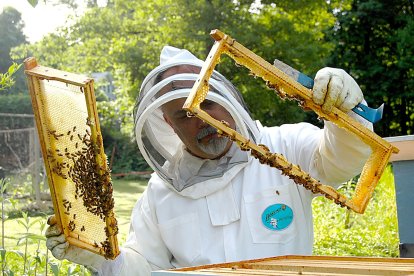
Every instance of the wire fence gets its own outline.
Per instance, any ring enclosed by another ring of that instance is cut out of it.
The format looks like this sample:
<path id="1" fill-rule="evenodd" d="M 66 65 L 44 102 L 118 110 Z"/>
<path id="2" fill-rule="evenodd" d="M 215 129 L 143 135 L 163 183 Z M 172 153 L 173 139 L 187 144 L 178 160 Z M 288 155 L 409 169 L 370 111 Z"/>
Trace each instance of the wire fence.
<path id="1" fill-rule="evenodd" d="M 40 151 L 40 147 L 34 120 L 34 116 L 30 114 L 20 114 L 0 113 L 0 178 L 6 178 L 10 181 L 9 188 L 15 190 L 19 190 L 20 196 L 30 196 L 36 199 L 36 202 L 40 202 L 43 194 L 48 192 L 43 163 Z"/>

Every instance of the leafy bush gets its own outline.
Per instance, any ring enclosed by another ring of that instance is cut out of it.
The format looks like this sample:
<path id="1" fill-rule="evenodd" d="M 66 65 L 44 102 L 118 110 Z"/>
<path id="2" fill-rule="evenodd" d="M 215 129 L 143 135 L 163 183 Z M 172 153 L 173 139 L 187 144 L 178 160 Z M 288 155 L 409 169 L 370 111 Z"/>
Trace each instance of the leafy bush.
<path id="1" fill-rule="evenodd" d="M 108 127 L 103 127 L 102 132 L 104 143 L 106 155 L 107 155 L 109 164 L 113 173 L 125 173 L 135 171 L 147 171 L 151 170 L 149 166 L 139 151 L 136 141 L 128 135 L 117 132 L 110 132 Z"/>
<path id="2" fill-rule="evenodd" d="M 399 245 L 396 205 L 396 200 L 394 186 L 394 182 L 391 165 L 389 165 L 383 174 L 364 214 L 358 214 L 343 208 L 341 208 L 325 198 L 315 198 L 313 204 L 315 241 L 314 244 L 314 255 L 360 256 L 399 257 L 398 244 Z"/>
<path id="3" fill-rule="evenodd" d="M 8 95 L 0 95 L 0 99 L 1 113 L 22 114 L 33 114 L 31 101 L 29 94 L 12 94 Z M 22 117 L 24 118 L 5 116 L 0 116 L 0 129 L 16 129 L 20 128 L 33 127 L 33 118 L 29 117 Z"/>
<path id="4" fill-rule="evenodd" d="M 1 244 L 0 251 L 1 269 L 2 275 L 63 275 L 90 275 L 89 271 L 82 267 L 65 260 L 61 261 L 54 258 L 47 249 L 45 243 L 46 239 L 44 235 L 46 228 L 47 215 L 40 217 L 35 217 L 29 216 L 27 212 L 22 212 L 16 209 L 16 203 L 13 197 L 5 197 L 5 192 L 10 183 L 5 179 L 0 179 L 1 218 Z M 13 211 L 21 212 L 22 217 L 18 219 L 12 219 L 10 215 Z M 11 209 L 6 210 L 5 205 L 11 205 Z"/>

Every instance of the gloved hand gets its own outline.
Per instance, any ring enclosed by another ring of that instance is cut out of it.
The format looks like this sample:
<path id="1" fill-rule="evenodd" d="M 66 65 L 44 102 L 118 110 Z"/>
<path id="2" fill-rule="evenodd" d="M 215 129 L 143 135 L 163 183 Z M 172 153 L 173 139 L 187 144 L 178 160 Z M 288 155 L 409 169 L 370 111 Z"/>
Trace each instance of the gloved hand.
<path id="1" fill-rule="evenodd" d="M 93 253 L 84 249 L 69 244 L 66 240 L 65 236 L 62 231 L 58 226 L 54 217 L 53 216 L 48 218 L 48 223 L 50 226 L 46 229 L 45 235 L 47 239 L 46 244 L 47 248 L 51 251 L 53 256 L 59 260 L 66 259 L 70 261 L 78 264 L 83 265 L 95 272 L 100 273 L 102 265 L 106 261 L 104 257 Z"/>
<path id="2" fill-rule="evenodd" d="M 316 104 L 321 105 L 323 112 L 328 113 L 331 111 L 334 106 L 345 112 L 348 112 L 364 99 L 361 89 L 353 78 L 343 70 L 334 68 L 327 67 L 318 71 L 314 79 L 313 94 L 313 100 Z"/>

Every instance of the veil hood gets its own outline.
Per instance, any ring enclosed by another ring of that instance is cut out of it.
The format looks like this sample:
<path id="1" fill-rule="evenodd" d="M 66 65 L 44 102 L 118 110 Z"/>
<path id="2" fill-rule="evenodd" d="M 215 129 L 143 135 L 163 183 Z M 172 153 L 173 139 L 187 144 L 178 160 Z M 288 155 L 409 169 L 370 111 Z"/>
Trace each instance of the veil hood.
<path id="1" fill-rule="evenodd" d="M 196 175 L 189 176 L 184 182 L 178 171 L 183 163 L 182 159 L 189 155 L 180 139 L 165 121 L 160 107 L 164 104 L 175 99 L 188 97 L 192 87 L 175 88 L 174 81 L 196 81 L 199 75 L 195 73 L 179 73 L 163 78 L 163 73 L 172 68 L 185 65 L 201 69 L 204 62 L 196 57 L 187 50 L 166 46 L 161 50 L 160 65 L 151 71 L 143 81 L 134 109 L 135 135 L 140 151 L 147 162 L 162 180 L 168 183 L 179 193 L 185 193 L 185 190 L 192 191 L 194 187 L 190 189 L 194 184 L 211 180 L 218 182 L 234 167 L 238 167 L 242 164 L 247 162 L 247 153 L 233 148 L 219 160 L 204 160 L 194 156 L 186 159 L 192 159 L 192 163 L 199 163 L 201 171 Z M 259 134 L 256 124 L 251 118 L 247 108 L 239 91 L 222 75 L 215 70 L 209 82 L 210 88 L 207 98 L 221 105 L 228 111 L 235 121 L 237 130 L 244 136 L 256 141 Z M 195 162 L 194 158 L 199 159 L 200 162 Z M 229 174 L 234 175 L 234 171 Z M 167 93 L 164 91 L 169 88 Z"/>

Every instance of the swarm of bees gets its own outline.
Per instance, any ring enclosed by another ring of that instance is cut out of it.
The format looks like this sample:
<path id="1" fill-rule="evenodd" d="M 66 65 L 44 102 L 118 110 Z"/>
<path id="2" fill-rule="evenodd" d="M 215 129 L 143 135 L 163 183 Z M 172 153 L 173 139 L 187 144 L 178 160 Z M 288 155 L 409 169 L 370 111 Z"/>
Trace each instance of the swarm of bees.
<path id="1" fill-rule="evenodd" d="M 97 216 L 105 222 L 106 217 L 111 214 L 114 206 L 113 194 L 113 190 L 109 175 L 109 170 L 99 164 L 97 157 L 101 152 L 101 147 L 91 139 L 90 127 L 91 123 L 88 118 L 86 122 L 87 128 L 82 132 L 77 132 L 77 127 L 75 126 L 64 133 L 59 133 L 55 130 L 49 131 L 50 136 L 57 141 L 61 139 L 67 139 L 64 141 L 71 143 L 72 148 L 57 148 L 54 150 L 48 149 L 47 154 L 52 172 L 62 178 L 71 180 L 75 186 L 75 201 L 79 196 L 82 200 L 83 204 L 87 211 Z M 108 238 L 111 234 L 109 230 L 105 226 L 105 232 L 107 237 L 106 241 L 100 243 L 100 249 L 104 251 L 106 257 L 111 257 L 112 251 Z M 68 199 L 62 199 L 62 204 L 64 208 L 64 214 L 69 216 L 72 204 Z M 67 227 L 71 232 L 77 228 L 75 223 L 76 214 L 73 214 L 73 220 L 69 220 Z M 115 219 L 113 227 L 116 236 L 118 231 L 116 220 Z M 82 233 L 86 230 L 83 224 L 79 229 Z"/>

